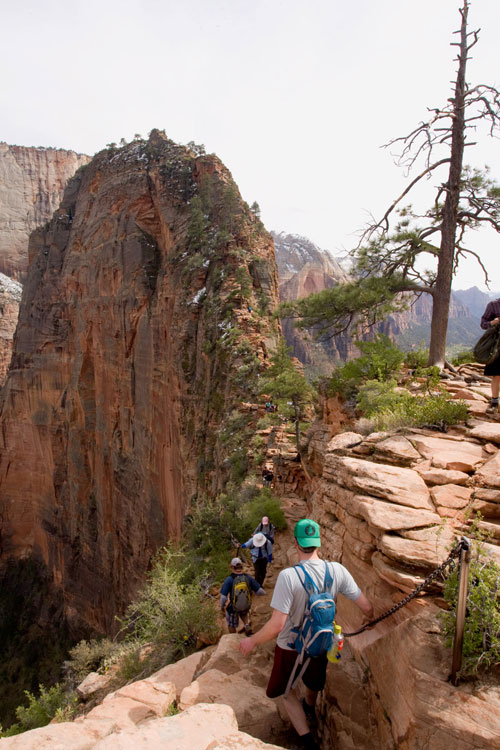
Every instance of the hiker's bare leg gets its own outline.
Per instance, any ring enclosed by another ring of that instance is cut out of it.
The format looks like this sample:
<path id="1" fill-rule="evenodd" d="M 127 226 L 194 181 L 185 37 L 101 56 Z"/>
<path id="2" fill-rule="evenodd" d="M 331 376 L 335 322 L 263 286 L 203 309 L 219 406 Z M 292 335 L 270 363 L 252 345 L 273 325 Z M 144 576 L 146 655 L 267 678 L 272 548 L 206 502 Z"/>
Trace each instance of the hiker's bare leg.
<path id="1" fill-rule="evenodd" d="M 500 375 L 494 375 L 496 376 L 492 376 L 491 384 L 491 388 L 492 398 L 497 398 L 499 397 L 500 389 Z"/>
<path id="2" fill-rule="evenodd" d="M 297 697 L 294 690 L 291 690 L 287 697 L 283 697 L 283 704 L 293 726 L 299 736 L 301 736 L 309 733 L 310 731 L 306 716 L 300 701 Z"/>

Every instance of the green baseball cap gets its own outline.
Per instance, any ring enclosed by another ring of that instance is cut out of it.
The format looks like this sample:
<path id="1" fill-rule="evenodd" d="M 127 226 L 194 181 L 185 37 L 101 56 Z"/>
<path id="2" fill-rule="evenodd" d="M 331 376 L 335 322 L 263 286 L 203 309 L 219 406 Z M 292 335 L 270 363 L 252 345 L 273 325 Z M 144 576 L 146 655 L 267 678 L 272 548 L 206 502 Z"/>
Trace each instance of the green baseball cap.
<path id="1" fill-rule="evenodd" d="M 321 547 L 320 532 L 320 528 L 317 522 L 310 519 L 301 519 L 296 524 L 294 530 L 294 536 L 301 547 Z"/>

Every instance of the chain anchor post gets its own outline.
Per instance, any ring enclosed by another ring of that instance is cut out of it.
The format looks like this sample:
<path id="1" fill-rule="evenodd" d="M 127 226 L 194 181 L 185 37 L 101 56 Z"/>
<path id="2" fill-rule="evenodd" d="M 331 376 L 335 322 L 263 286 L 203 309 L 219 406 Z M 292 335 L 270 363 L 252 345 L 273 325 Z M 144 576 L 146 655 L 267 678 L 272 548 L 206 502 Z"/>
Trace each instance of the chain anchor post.
<path id="1" fill-rule="evenodd" d="M 468 589 L 469 571 L 471 555 L 471 541 L 467 538 L 462 536 L 459 563 L 458 597 L 457 602 L 455 631 L 452 660 L 452 671 L 449 679 L 454 686 L 457 686 L 458 682 L 457 674 L 461 668 L 462 658 L 462 649 L 465 623 L 466 607 Z"/>

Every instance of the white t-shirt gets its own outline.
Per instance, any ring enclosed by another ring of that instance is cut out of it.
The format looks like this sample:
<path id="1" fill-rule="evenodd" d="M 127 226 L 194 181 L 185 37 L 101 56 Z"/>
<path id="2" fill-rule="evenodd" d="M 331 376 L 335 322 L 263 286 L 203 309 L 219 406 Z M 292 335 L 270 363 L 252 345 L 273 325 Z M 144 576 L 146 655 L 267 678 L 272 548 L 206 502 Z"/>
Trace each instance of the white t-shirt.
<path id="1" fill-rule="evenodd" d="M 309 596 L 301 582 L 304 573 L 291 567 L 281 571 L 278 576 L 271 603 L 271 607 L 283 613 L 288 615 L 284 628 L 277 637 L 277 645 L 284 649 L 293 650 L 289 642 L 294 639 L 294 634 L 290 635 L 290 631 L 301 623 L 307 604 Z M 301 562 L 317 586 L 321 593 L 324 589 L 325 570 L 327 564 L 333 580 L 331 591 L 335 600 L 339 592 L 350 599 L 355 600 L 360 596 L 361 591 L 351 575 L 344 566 L 336 562 L 328 562 L 318 559 Z"/>

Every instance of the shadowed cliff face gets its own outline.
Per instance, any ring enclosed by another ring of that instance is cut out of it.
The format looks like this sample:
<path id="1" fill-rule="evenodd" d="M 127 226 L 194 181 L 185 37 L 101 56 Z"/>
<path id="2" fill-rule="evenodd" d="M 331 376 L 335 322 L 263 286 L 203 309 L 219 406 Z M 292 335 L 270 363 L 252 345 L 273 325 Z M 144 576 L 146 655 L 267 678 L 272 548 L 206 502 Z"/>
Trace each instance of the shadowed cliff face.
<path id="1" fill-rule="evenodd" d="M 63 603 L 62 611 L 70 626 L 112 631 L 114 618 L 134 595 L 155 549 L 180 533 L 183 516 L 197 493 L 218 491 L 227 479 L 220 467 L 229 465 L 218 432 L 236 403 L 251 396 L 251 388 L 274 341 L 276 324 L 254 310 L 273 310 L 278 296 L 272 239 L 242 201 L 228 171 L 215 156 L 198 156 L 154 130 L 149 141 L 102 152 L 69 183 L 61 205 L 50 223 L 32 235 L 29 249 L 31 262 L 15 340 L 12 364 L 3 393 L 0 442 L 1 556 L 3 564 L 16 559 L 39 558 Z"/>

